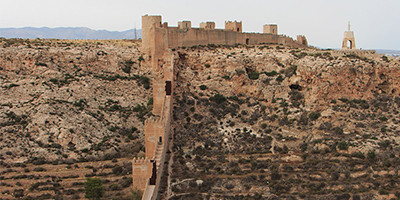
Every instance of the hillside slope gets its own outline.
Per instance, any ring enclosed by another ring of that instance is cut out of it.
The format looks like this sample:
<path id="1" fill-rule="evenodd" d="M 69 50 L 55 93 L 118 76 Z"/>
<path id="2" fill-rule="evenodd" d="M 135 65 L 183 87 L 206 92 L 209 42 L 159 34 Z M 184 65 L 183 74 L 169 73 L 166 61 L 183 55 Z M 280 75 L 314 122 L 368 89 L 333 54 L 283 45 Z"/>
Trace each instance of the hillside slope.
<path id="1" fill-rule="evenodd" d="M 2 39 L 0 45 L 0 161 L 3 166 L 0 171 L 1 189 L 2 197 L 9 198 L 17 191 L 24 190 L 26 196 L 38 198 L 39 194 L 51 198 L 83 198 L 83 182 L 87 177 L 100 176 L 106 184 L 106 195 L 116 197 L 125 197 L 130 194 L 129 187 L 131 183 L 131 158 L 144 151 L 143 140 L 143 122 L 151 113 L 151 84 L 148 70 L 141 67 L 141 53 L 139 49 L 140 43 L 129 41 L 83 41 L 53 40 L 6 40 Z M 122 193 L 116 194 L 123 189 Z"/>
<path id="2" fill-rule="evenodd" d="M 244 47 L 209 47 L 178 50 L 181 56 L 174 114 L 173 158 L 171 183 L 172 199 L 284 199 L 389 199 L 400 195 L 398 188 L 399 167 L 400 115 L 398 111 L 400 104 L 400 67 L 398 61 L 391 61 L 379 56 L 364 57 L 349 53 L 343 55 L 334 51 L 303 50 L 272 46 Z"/>

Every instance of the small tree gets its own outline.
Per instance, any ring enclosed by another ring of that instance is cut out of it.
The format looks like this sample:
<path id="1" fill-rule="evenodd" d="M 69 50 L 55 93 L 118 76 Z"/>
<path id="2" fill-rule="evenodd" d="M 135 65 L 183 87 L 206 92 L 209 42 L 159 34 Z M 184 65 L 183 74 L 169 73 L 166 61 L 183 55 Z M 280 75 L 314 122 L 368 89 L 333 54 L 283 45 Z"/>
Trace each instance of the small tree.
<path id="1" fill-rule="evenodd" d="M 85 183 L 85 198 L 92 199 L 100 199 L 104 194 L 104 188 L 100 179 L 98 178 L 87 178 L 87 180 Z"/>

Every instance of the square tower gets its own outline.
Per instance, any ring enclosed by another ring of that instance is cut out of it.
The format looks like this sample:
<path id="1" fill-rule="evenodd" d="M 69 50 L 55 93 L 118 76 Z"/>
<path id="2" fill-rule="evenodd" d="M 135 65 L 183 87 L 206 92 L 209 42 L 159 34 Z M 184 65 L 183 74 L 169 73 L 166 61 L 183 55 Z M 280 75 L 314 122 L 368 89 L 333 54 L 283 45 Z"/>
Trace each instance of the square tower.
<path id="1" fill-rule="evenodd" d="M 178 28 L 181 29 L 191 29 L 191 21 L 180 21 L 182 22 L 178 22 Z"/>
<path id="2" fill-rule="evenodd" d="M 241 22 L 233 21 L 235 22 L 230 21 L 226 21 L 225 24 L 225 30 L 233 31 L 236 32 L 240 32 L 241 34 L 242 30 L 242 22 L 240 21 Z"/>
<path id="3" fill-rule="evenodd" d="M 162 26 L 162 17 L 160 16 L 154 16 L 144 15 L 146 16 L 142 16 L 142 48 L 145 53 L 145 54 L 150 55 L 152 51 L 152 47 L 154 44 L 154 40 L 155 28 L 161 28 Z"/>
<path id="4" fill-rule="evenodd" d="M 263 28 L 263 33 L 266 34 L 270 34 L 277 35 L 278 33 L 278 26 L 275 24 L 266 24 L 268 25 L 264 25 Z"/>
<path id="5" fill-rule="evenodd" d="M 201 29 L 210 30 L 214 30 L 215 28 L 215 22 L 202 22 L 201 24 L 200 22 L 200 27 Z"/>

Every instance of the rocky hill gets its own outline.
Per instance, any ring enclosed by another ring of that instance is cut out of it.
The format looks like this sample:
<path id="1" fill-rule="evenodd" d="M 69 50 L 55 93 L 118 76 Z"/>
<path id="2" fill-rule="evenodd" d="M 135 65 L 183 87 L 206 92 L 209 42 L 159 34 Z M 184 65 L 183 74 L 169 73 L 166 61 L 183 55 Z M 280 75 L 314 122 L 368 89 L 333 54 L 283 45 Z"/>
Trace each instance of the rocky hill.
<path id="1" fill-rule="evenodd" d="M 126 189 L 119 196 L 123 197 L 129 195 L 129 186 L 131 182 L 131 158 L 143 150 L 143 122 L 151 113 L 151 84 L 148 70 L 141 67 L 142 55 L 138 48 L 140 43 L 133 41 L 80 41 L 52 40 L 8 40 L 2 39 L 0 45 L 0 160 L 1 164 L 0 177 L 2 198 L 10 198 L 17 191 L 25 191 L 24 197 L 41 198 L 82 198 L 83 182 L 87 177 L 102 176 L 107 181 L 111 196 L 116 197 L 119 190 Z"/>
<path id="2" fill-rule="evenodd" d="M 173 139 L 171 187 L 172 199 L 365 199 L 384 199 L 399 198 L 399 163 L 400 115 L 398 111 L 400 105 L 399 62 L 379 55 L 359 55 L 349 52 L 290 49 L 278 46 L 234 47 L 216 47 L 211 46 L 177 50 L 181 56 L 174 114 L 174 134 Z"/>
<path id="3" fill-rule="evenodd" d="M 176 49 L 178 71 L 174 105 L 172 145 L 167 157 L 165 174 L 162 178 L 161 199 L 171 193 L 173 199 L 395 199 L 400 197 L 399 185 L 400 93 L 400 62 L 384 56 L 369 54 L 361 55 L 348 52 L 295 49 L 272 45 L 250 46 L 209 46 Z M 87 177 L 99 177 L 105 187 L 105 199 L 132 199 L 131 186 L 131 158 L 143 156 L 143 121 L 152 115 L 151 71 L 144 62 L 138 41 L 89 41 L 0 39 L 0 199 L 84 199 L 84 183 Z"/>

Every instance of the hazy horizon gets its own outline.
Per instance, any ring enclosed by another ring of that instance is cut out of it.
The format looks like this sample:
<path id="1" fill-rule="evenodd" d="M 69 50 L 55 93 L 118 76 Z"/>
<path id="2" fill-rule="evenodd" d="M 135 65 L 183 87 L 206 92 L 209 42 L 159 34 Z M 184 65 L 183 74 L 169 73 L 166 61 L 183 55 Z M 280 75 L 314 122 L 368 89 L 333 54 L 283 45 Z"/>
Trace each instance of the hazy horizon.
<path id="1" fill-rule="evenodd" d="M 72 0 L 60 0 L 56 1 L 46 0 L 29 1 L 25 0 L 4 0 L 0 14 L 0 28 L 45 27 L 51 28 L 64 27 L 83 27 L 95 30 L 124 31 L 136 28 L 141 30 L 141 16 L 146 14 L 162 16 L 164 21 L 175 27 L 178 21 L 190 20 L 195 28 L 202 21 L 215 21 L 217 28 L 224 28 L 224 20 L 238 20 L 243 22 L 243 32 L 262 32 L 262 24 L 276 23 L 280 34 L 284 34 L 293 37 L 297 35 L 305 35 L 311 45 L 323 48 L 340 48 L 343 34 L 347 27 L 347 22 L 350 21 L 355 34 L 357 48 L 370 49 L 400 49 L 400 41 L 398 37 L 400 29 L 397 24 L 400 19 L 400 14 L 396 11 L 400 6 L 400 1 L 394 0 L 381 1 L 369 0 L 359 0 L 347 1 L 343 0 L 333 1 L 307 0 L 301 1 L 292 0 L 278 1 L 267 1 L 255 0 L 246 2 L 234 0 L 230 1 L 225 0 L 217 1 L 205 0 L 201 2 L 189 2 L 181 0 L 172 0 L 168 1 L 156 0 L 143 2 L 132 0 L 88 0 L 84 1 Z"/>

